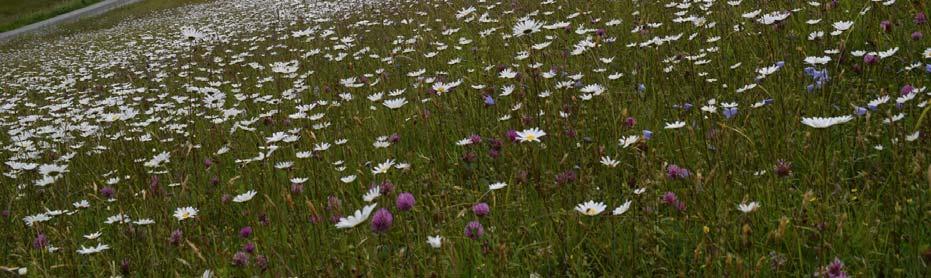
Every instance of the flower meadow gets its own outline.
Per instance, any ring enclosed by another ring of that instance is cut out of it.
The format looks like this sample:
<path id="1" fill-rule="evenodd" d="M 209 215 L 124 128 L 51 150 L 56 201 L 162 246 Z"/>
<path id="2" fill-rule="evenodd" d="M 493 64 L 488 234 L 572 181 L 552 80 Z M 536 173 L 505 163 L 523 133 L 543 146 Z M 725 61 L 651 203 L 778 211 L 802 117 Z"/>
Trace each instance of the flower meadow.
<path id="1" fill-rule="evenodd" d="M 624 0 L 467 1 L 409 0 L 315 1 L 215 0 L 145 13 L 110 26 L 0 47 L 0 158 L 3 162 L 0 183 L 0 265 L 4 275 L 48 277 L 384 277 L 604 277 L 928 277 L 931 260 L 931 93 L 931 28 L 926 1 Z"/>

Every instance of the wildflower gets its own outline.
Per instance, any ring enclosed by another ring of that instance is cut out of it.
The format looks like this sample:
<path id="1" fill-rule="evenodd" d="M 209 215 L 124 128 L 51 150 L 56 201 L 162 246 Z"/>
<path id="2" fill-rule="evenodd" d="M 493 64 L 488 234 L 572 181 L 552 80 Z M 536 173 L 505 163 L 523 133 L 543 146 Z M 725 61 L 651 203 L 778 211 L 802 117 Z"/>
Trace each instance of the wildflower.
<path id="1" fill-rule="evenodd" d="M 843 115 L 845 116 L 831 117 L 814 117 L 808 118 L 810 117 L 805 117 L 802 119 L 802 123 L 811 127 L 816 128 L 826 128 L 838 124 L 846 123 L 853 119 L 853 117 L 849 115 Z"/>
<path id="2" fill-rule="evenodd" d="M 103 197 L 108 199 L 112 198 L 115 192 L 115 189 L 111 187 L 107 186 L 100 189 L 100 193 Z"/>
<path id="3" fill-rule="evenodd" d="M 613 210 L 612 215 L 616 215 L 615 216 L 624 214 L 627 210 L 628 211 L 631 205 L 631 201 L 627 201 L 618 207 Z"/>
<path id="4" fill-rule="evenodd" d="M 247 238 L 250 237 L 253 231 L 252 227 L 250 226 L 246 226 L 242 228 L 241 229 L 239 232 L 239 236 L 243 238 Z"/>
<path id="5" fill-rule="evenodd" d="M 169 243 L 172 245 L 179 245 L 181 241 L 183 238 L 183 232 L 179 229 L 175 229 L 170 235 L 169 239 Z"/>
<path id="6" fill-rule="evenodd" d="M 614 168 L 615 167 L 618 165 L 619 165 L 620 161 L 614 160 L 608 156 L 602 156 L 601 159 L 600 163 L 603 165 Z"/>
<path id="7" fill-rule="evenodd" d="M 242 250 L 243 251 L 247 253 L 251 254 L 255 252 L 256 246 L 253 242 L 248 242 L 244 244 Z"/>
<path id="8" fill-rule="evenodd" d="M 682 211 L 685 210 L 685 204 L 677 198 L 676 194 L 672 192 L 667 192 L 663 195 L 662 200 L 662 202 L 668 205 L 675 207 L 678 211 Z"/>
<path id="9" fill-rule="evenodd" d="M 362 208 L 361 210 L 356 210 L 354 214 L 348 217 L 344 218 L 340 218 L 336 226 L 338 228 L 351 228 L 367 220 L 370 215 L 376 206 L 376 204 L 372 204 Z"/>
<path id="10" fill-rule="evenodd" d="M 235 253 L 232 259 L 232 263 L 234 266 L 241 267 L 248 265 L 249 259 L 249 255 L 244 252 L 240 251 L 236 253 Z"/>
<path id="11" fill-rule="evenodd" d="M 262 255 L 258 255 L 255 259 L 255 265 L 263 272 L 267 270 L 268 266 L 268 259 L 266 256 Z"/>
<path id="12" fill-rule="evenodd" d="M 436 236 L 428 236 L 428 238 L 427 243 L 433 248 L 440 248 L 442 243 L 442 237 L 438 235 Z"/>
<path id="13" fill-rule="evenodd" d="M 517 139 L 521 142 L 540 142 L 540 138 L 546 135 L 545 132 L 537 128 L 532 128 L 518 132 L 517 133 Z"/>
<path id="14" fill-rule="evenodd" d="M 199 211 L 195 208 L 191 207 L 183 207 L 175 210 L 174 217 L 175 217 L 180 221 L 196 217 L 198 212 Z"/>
<path id="15" fill-rule="evenodd" d="M 48 245 L 48 239 L 46 235 L 42 233 L 41 233 L 36 236 L 36 237 L 33 242 L 33 247 L 36 249 L 45 249 Z"/>
<path id="16" fill-rule="evenodd" d="M 684 179 L 689 177 L 690 173 L 688 169 L 682 168 L 674 164 L 670 164 L 672 165 L 667 166 L 667 177 L 671 179 Z"/>
<path id="17" fill-rule="evenodd" d="M 670 123 L 666 123 L 664 128 L 667 129 L 676 129 L 684 127 L 686 123 L 683 121 L 677 121 Z"/>
<path id="18" fill-rule="evenodd" d="M 778 177 L 785 177 L 790 175 L 792 170 L 792 166 L 791 162 L 788 162 L 784 160 L 781 159 L 776 162 L 776 165 L 774 171 Z"/>
<path id="19" fill-rule="evenodd" d="M 481 217 L 483 217 L 487 215 L 490 211 L 490 209 L 487 203 L 482 202 L 476 204 L 472 206 L 472 210 L 475 215 Z"/>
<path id="20" fill-rule="evenodd" d="M 503 182 L 497 182 L 489 185 L 489 191 L 491 191 L 501 189 L 507 186 L 507 184 Z"/>
<path id="21" fill-rule="evenodd" d="M 738 205 L 738 210 L 739 210 L 744 213 L 749 213 L 754 211 L 759 208 L 759 204 L 756 202 L 751 202 L 748 204 L 742 203 Z"/>
<path id="22" fill-rule="evenodd" d="M 578 204 L 575 208 L 575 210 L 585 215 L 590 216 L 594 216 L 599 214 L 606 209 L 606 205 L 601 202 L 595 202 L 591 200 L 584 203 Z"/>
<path id="23" fill-rule="evenodd" d="M 236 196 L 232 201 L 234 202 L 241 203 L 246 202 L 252 199 L 257 193 L 255 190 L 251 190 L 244 193 Z"/>
<path id="24" fill-rule="evenodd" d="M 380 208 L 374 215 L 371 224 L 371 228 L 373 232 L 379 233 L 386 232 L 391 226 L 393 222 L 393 217 L 391 212 L 384 208 Z"/>
<path id="25" fill-rule="evenodd" d="M 876 64 L 879 60 L 878 56 L 877 56 L 873 54 L 867 54 L 863 56 L 863 60 L 865 64 L 870 65 Z"/>
<path id="26" fill-rule="evenodd" d="M 396 200 L 396 207 L 401 211 L 410 211 L 415 203 L 415 199 L 413 195 L 408 192 L 404 192 L 399 194 Z"/>
<path id="27" fill-rule="evenodd" d="M 513 36 L 518 37 L 534 33 L 539 32 L 541 28 L 544 24 L 535 20 L 527 18 L 520 21 L 512 28 Z"/>
<path id="28" fill-rule="evenodd" d="M 881 29 L 885 32 L 887 33 L 892 31 L 892 25 L 891 21 L 887 20 L 883 20 L 880 24 Z"/>
<path id="29" fill-rule="evenodd" d="M 109 245 L 104 244 L 100 242 L 97 246 L 93 247 L 86 247 L 82 245 L 80 249 L 77 250 L 77 253 L 84 255 L 87 255 L 102 252 L 102 251 L 110 249 Z"/>
<path id="30" fill-rule="evenodd" d="M 469 238 L 476 240 L 480 238 L 484 235 L 484 229 L 482 225 L 479 221 L 470 221 L 466 226 L 464 231 L 464 235 Z"/>

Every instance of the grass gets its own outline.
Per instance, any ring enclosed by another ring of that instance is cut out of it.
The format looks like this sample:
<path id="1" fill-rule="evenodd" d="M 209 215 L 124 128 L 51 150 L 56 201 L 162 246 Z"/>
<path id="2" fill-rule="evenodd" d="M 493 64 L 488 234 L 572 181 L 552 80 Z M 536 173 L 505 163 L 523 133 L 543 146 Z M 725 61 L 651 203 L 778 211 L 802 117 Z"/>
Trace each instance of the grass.
<path id="1" fill-rule="evenodd" d="M 38 38 L 50 46 L 32 50 L 27 42 L 7 47 L 0 72 L 4 124 L 2 160 L 68 166 L 66 174 L 42 174 L 40 170 L 7 171 L 0 198 L 7 233 L 0 234 L 0 266 L 26 267 L 37 276 L 198 276 L 208 268 L 221 277 L 270 276 L 547 276 L 808 277 L 838 259 L 851 276 L 927 277 L 931 246 L 931 146 L 931 125 L 919 119 L 930 101 L 925 91 L 896 106 L 905 85 L 923 89 L 931 76 L 923 67 L 906 71 L 914 62 L 925 62 L 926 39 L 912 40 L 912 32 L 931 34 L 931 28 L 912 19 L 927 8 L 922 2 L 883 4 L 842 0 L 832 7 L 776 0 L 764 6 L 717 3 L 705 12 L 694 2 L 686 14 L 705 17 L 701 25 L 673 22 L 676 10 L 656 1 L 506 1 L 499 4 L 470 1 L 394 1 L 386 4 L 354 5 L 325 22 L 300 17 L 325 8 L 270 1 L 240 10 L 232 1 L 185 7 L 193 13 L 136 11 L 157 3 L 148 1 L 66 29 L 83 31 Z M 390 229 L 373 233 L 374 215 L 354 228 L 337 229 L 334 222 L 371 203 L 394 214 Z M 803 118 L 849 115 L 884 95 L 892 99 L 848 122 L 821 129 L 802 125 Z M 822 86 L 807 92 L 806 57 L 823 56 L 838 48 L 829 63 L 813 66 L 831 76 Z M 569 22 L 570 29 L 554 28 L 512 38 L 512 27 L 528 14 L 547 23 Z M 741 16 L 760 7 L 764 12 L 800 9 L 777 24 L 765 25 Z M 831 23 L 849 20 L 855 25 L 841 34 L 808 41 L 811 32 L 833 30 Z M 119 214 L 154 220 L 154 225 L 104 224 L 106 218 Z M 872 65 L 851 51 L 883 51 L 896 47 L 897 53 Z M 76 210 L 27 227 L 22 218 L 49 210 Z M 514 142 L 509 131 L 545 130 L 540 142 Z M 608 210 L 594 217 L 573 209 L 589 200 L 606 203 Z M 195 27 L 212 38 L 192 42 L 180 36 L 181 26 Z M 417 200 L 409 212 L 397 207 L 399 192 L 410 192 Z M 99 253 L 79 256 L 75 250 L 102 242 L 111 247 Z M 200 210 L 195 218 L 179 220 L 172 213 L 188 205 Z M 410 165 L 375 174 L 372 169 L 389 160 Z M 475 220 L 483 226 L 483 236 L 470 239 L 465 229 Z M 98 126 L 90 131 L 75 129 L 58 138 L 53 131 L 62 126 Z M 471 210 L 476 203 L 488 203 L 491 213 L 480 217 Z M 384 194 L 370 202 L 361 198 L 376 185 Z M 229 200 L 253 189 L 259 194 L 242 203 Z M 397 109 L 386 108 L 384 98 L 409 101 Z M 154 168 L 145 165 L 163 152 L 171 157 Z M 773 73 L 761 78 L 758 69 L 785 62 Z M 432 248 L 426 240 L 436 234 L 444 238 L 441 248 Z M 623 215 L 611 215 L 612 210 L 629 200 L 632 205 Z M 672 164 L 689 170 L 688 175 L 668 176 Z M 752 213 L 740 212 L 738 204 L 761 203 Z M 674 38 L 660 45 L 637 46 L 654 38 Z M 35 247 L 41 236 L 60 251 Z M 119 20 L 141 14 L 135 29 Z M 475 14 L 456 19 L 457 12 L 474 5 Z M 737 113 L 725 117 L 725 103 L 737 103 Z M 605 91 L 585 94 L 583 87 L 598 84 Z M 58 177 L 51 185 L 35 186 L 45 176 Z M 447 92 L 436 83 L 463 82 Z M 570 54 L 581 41 L 588 45 L 579 55 Z M 508 184 L 502 190 L 487 189 L 495 181 Z M 894 23 L 890 32 L 880 30 L 885 19 Z M 686 123 L 680 129 L 665 128 L 676 120 Z M 581 26 L 606 31 L 576 33 Z M 601 163 L 607 156 L 618 161 L 613 167 Z M 278 63 L 296 61 L 294 72 Z M 82 237 L 100 230 L 99 241 Z M 71 206 L 86 199 L 90 208 Z M 234 265 L 245 254 L 247 266 Z M 625 146 L 618 141 L 640 135 Z"/>
<path id="2" fill-rule="evenodd" d="M 37 22 L 41 21 L 75 10 L 85 7 L 100 1 L 101 0 L 32 0 L 28 1 L 20 0 L 0 0 L 0 32 L 12 30 Z"/>

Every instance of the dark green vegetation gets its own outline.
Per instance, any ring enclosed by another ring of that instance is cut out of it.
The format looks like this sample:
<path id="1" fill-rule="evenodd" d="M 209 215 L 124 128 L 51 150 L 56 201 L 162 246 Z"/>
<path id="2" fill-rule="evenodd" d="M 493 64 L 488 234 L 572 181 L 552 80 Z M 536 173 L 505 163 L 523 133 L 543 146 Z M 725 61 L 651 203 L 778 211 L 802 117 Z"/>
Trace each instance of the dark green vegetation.
<path id="1" fill-rule="evenodd" d="M 12 30 L 24 26 L 47 19 L 99 2 L 101 0 L 0 0 L 0 32 Z"/>

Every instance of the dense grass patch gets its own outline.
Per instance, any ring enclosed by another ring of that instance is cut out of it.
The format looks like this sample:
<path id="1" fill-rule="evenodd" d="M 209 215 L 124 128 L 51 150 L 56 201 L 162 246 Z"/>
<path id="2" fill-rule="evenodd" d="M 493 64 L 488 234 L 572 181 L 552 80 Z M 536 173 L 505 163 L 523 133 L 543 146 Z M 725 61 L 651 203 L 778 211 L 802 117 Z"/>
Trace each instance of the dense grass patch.
<path id="1" fill-rule="evenodd" d="M 4 0 L 0 0 L 0 32 L 8 31 L 37 22 L 47 19 L 78 9 L 85 7 L 100 1 L 101 0 Z"/>

